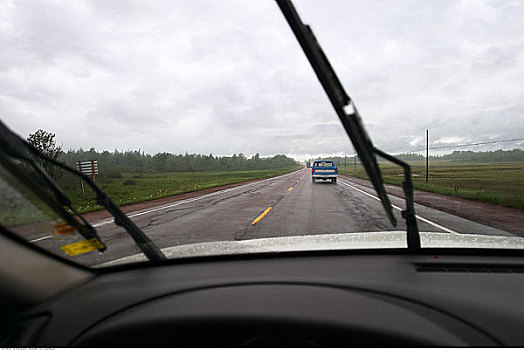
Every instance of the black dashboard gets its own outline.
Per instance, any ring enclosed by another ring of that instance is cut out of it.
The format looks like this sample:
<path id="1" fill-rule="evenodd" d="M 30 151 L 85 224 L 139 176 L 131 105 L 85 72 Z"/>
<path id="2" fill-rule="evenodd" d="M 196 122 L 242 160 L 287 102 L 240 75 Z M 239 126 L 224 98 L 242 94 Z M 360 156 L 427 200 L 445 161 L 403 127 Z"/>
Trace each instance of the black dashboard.
<path id="1" fill-rule="evenodd" d="M 506 253 L 486 255 L 482 252 L 463 254 L 453 250 L 406 254 L 398 249 L 385 252 L 348 252 L 279 254 L 193 260 L 189 259 L 163 266 L 108 270 L 91 281 L 22 312 L 5 322 L 0 337 L 2 345 L 29 346 L 133 347 L 194 346 L 421 346 L 524 346 L 524 335 L 521 331 L 524 320 L 524 261 L 521 256 Z"/>

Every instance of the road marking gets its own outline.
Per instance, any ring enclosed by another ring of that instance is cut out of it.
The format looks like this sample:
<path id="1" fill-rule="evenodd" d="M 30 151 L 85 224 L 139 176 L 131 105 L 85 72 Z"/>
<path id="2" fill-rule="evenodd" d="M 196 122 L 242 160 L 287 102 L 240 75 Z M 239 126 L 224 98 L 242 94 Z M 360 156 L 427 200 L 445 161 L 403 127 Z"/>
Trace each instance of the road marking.
<path id="1" fill-rule="evenodd" d="M 281 177 L 289 176 L 301 171 L 302 169 L 297 170 L 297 171 L 271 178 L 266 179 L 252 183 L 239 186 L 215 192 L 189 199 L 180 201 L 170 204 L 159 207 L 154 207 L 154 208 L 133 214 L 127 215 L 130 219 L 131 218 L 147 214 L 153 212 L 170 208 L 178 206 L 184 204 L 189 203 L 206 198 L 222 194 L 245 187 L 245 186 L 256 185 L 266 182 L 275 180 Z M 110 219 L 108 220 L 102 221 L 92 225 L 94 227 L 98 227 L 113 223 L 115 219 Z"/>
<path id="2" fill-rule="evenodd" d="M 148 210 L 129 215 L 126 215 L 130 218 L 139 216 L 147 214 L 153 212 L 170 208 L 178 206 L 184 204 L 193 202 L 197 200 L 203 199 L 208 197 L 226 193 L 233 189 L 227 189 L 220 191 L 211 193 L 197 197 L 189 199 L 176 202 L 171 204 L 153 208 Z M 104 221 L 91 225 L 94 227 L 98 227 L 109 224 L 114 222 L 114 219 L 111 219 Z"/>
<path id="3" fill-rule="evenodd" d="M 456 234 L 460 234 L 459 233 L 429 220 L 418 215 L 415 215 L 417 219 L 418 219 L 431 225 L 440 229 L 448 232 L 449 233 Z M 380 201 L 380 198 L 377 197 L 368 193 L 349 184 L 343 181 L 341 181 L 341 183 L 368 196 L 376 200 Z M 395 205 L 391 204 L 393 208 L 398 209 L 396 210 L 402 211 L 402 208 L 399 207 Z"/>
<path id="4" fill-rule="evenodd" d="M 37 242 L 42 240 L 47 239 L 52 237 L 52 235 L 47 235 L 49 236 L 46 236 L 35 239 L 28 241 L 31 243 Z"/>
<path id="5" fill-rule="evenodd" d="M 205 198 L 222 194 L 251 185 L 254 185 L 277 179 L 281 177 L 288 176 L 292 175 L 301 171 L 303 169 L 299 169 L 299 170 L 286 174 L 281 175 L 276 177 L 266 179 L 252 183 L 239 186 L 215 192 L 189 199 L 180 201 L 174 203 L 159 207 L 157 207 L 130 215 L 126 215 L 130 218 L 139 216 L 143 215 L 160 210 L 166 209 L 180 205 L 193 202 Z M 108 219 L 91 225 L 94 227 L 98 227 L 113 223 L 115 219 Z M 38 238 L 28 241 L 28 242 L 32 243 L 47 239 L 52 238 L 52 235 L 42 237 Z M 271 210 L 270 209 L 265 212 L 258 218 L 257 222 Z M 287 190 L 290 191 L 294 187 L 292 186 Z M 252 223 L 256 225 L 256 222 Z"/>
<path id="6" fill-rule="evenodd" d="M 269 207 L 260 215 L 250 224 L 253 225 L 254 225 L 260 221 L 263 217 L 269 213 L 269 212 L 273 207 L 269 206 L 271 207 Z"/>

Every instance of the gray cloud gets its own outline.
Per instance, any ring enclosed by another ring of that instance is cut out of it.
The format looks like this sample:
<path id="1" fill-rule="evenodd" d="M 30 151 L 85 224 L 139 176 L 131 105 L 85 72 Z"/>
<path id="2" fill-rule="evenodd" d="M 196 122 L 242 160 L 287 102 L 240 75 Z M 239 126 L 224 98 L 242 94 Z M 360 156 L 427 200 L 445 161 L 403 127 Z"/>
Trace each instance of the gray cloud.
<path id="1" fill-rule="evenodd" d="M 318 155 L 353 153 L 352 147 L 305 57 L 274 1 L 74 1 L 21 2 L 2 0 L 0 6 L 0 118 L 24 137 L 40 128 L 53 131 L 64 148 L 141 149 L 149 153 L 161 151 L 224 154 L 238 153 L 267 155 L 284 153 L 301 158 Z M 354 100 L 375 143 L 385 151 L 402 152 L 422 148 L 426 128 L 434 145 L 485 141 L 523 137 L 524 105 L 521 97 L 524 86 L 524 9 L 522 2 L 496 1 L 332 1 L 325 3 L 296 0 L 296 6 L 304 21 L 311 25 L 346 89 Z M 519 144 L 495 144 L 476 149 L 513 148 Z"/>

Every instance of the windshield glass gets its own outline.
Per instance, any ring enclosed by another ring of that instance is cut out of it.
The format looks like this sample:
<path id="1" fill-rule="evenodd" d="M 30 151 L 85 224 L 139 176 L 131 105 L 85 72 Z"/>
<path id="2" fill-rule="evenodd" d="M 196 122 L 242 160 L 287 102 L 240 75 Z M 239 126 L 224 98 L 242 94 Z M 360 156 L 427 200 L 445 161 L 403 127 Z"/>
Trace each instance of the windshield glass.
<path id="1" fill-rule="evenodd" d="M 47 206 L 24 186 L 23 184 L 2 166 L 0 164 L 0 193 L 2 193 L 2 200 L 0 203 L 0 213 L 2 226 L 6 227 L 15 232 L 22 235 L 26 232 L 34 231 L 50 232 L 55 225 L 59 225 L 61 222 L 57 213 Z M 34 229 L 30 226 L 36 225 Z"/>
<path id="2" fill-rule="evenodd" d="M 0 4 L 2 53 L 0 57 L 0 119 L 13 131 L 48 158 L 31 158 L 71 200 L 71 207 L 41 199 L 33 187 L 39 185 L 56 201 L 54 192 L 40 181 L 28 183 L 2 164 L 0 183 L 1 226 L 39 247 L 87 266 L 97 267 L 148 260 L 153 250 L 168 258 L 278 251 L 407 247 L 407 231 L 420 233 L 420 246 L 507 249 L 524 249 L 524 135 L 521 127 L 524 66 L 524 7 L 517 3 L 401 1 L 392 6 L 377 1 L 318 3 L 298 0 L 294 5 L 303 22 L 309 26 L 338 79 L 323 78 L 302 50 L 300 40 L 275 2 L 203 1 L 49 2 L 37 4 L 6 2 Z M 406 182 L 405 170 L 374 151 L 377 147 L 411 166 L 412 193 L 401 186 Z M 97 243 L 80 243 L 96 237 L 79 234 L 87 225 L 96 231 Z M 102 199 L 101 192 L 122 210 L 131 224 Z M 32 171 L 28 164 L 16 159 L 12 163 L 26 173 Z M 55 160 L 84 175 L 85 179 L 49 161 Z M 414 202 L 413 223 L 406 219 L 410 201 Z M 382 174 L 368 176 L 375 161 Z M 62 249 L 77 242 L 80 250 Z M 335 98 L 325 87 L 335 85 Z M 389 195 L 385 201 L 377 181 Z"/>

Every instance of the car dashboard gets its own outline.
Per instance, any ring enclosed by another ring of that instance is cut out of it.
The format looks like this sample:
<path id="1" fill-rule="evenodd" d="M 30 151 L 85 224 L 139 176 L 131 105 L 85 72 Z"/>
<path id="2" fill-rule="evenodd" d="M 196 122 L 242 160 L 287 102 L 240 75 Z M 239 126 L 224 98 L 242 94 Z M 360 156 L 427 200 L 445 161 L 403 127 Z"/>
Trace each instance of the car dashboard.
<path id="1" fill-rule="evenodd" d="M 447 346 L 512 346 L 524 344 L 522 295 L 524 291 L 524 261 L 520 255 L 474 250 L 425 250 L 412 254 L 402 250 L 386 250 L 261 254 L 231 257 L 184 259 L 159 266 L 138 265 L 104 270 L 91 280 L 15 315 L 3 323 L 1 338 L 2 345 L 30 346 L 131 347 L 220 346 Z"/>

